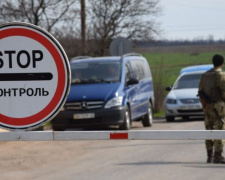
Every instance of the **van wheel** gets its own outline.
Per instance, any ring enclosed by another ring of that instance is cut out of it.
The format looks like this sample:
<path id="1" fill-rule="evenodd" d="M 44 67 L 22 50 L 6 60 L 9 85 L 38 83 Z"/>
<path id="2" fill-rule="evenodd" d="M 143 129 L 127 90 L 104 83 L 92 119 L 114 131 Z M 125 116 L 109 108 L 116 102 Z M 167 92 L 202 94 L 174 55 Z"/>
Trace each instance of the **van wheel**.
<path id="1" fill-rule="evenodd" d="M 143 126 L 146 127 L 152 126 L 153 122 L 153 112 L 151 103 L 149 103 L 147 113 L 143 118 L 142 121 Z"/>
<path id="2" fill-rule="evenodd" d="M 121 130 L 129 130 L 131 126 L 131 122 L 130 115 L 129 107 L 127 106 L 126 105 L 125 117 L 124 118 L 124 122 L 120 127 Z"/>

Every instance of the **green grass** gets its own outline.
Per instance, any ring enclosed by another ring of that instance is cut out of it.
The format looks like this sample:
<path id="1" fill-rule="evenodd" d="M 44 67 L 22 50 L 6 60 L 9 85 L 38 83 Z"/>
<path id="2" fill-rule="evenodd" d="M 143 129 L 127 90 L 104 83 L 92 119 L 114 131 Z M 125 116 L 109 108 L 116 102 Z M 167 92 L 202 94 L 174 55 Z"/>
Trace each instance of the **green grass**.
<path id="1" fill-rule="evenodd" d="M 163 75 L 163 79 L 162 81 L 164 85 L 172 85 L 175 81 L 178 76 L 181 69 L 188 66 L 195 65 L 207 64 L 211 64 L 211 60 L 214 54 L 218 53 L 224 55 L 225 55 L 225 52 L 210 52 L 206 53 L 198 53 L 194 54 L 184 53 L 146 53 L 142 55 L 147 59 L 149 64 L 151 68 L 152 74 L 159 74 Z M 158 81 L 156 80 L 160 77 L 154 77 L 153 75 L 153 80 Z"/>
<path id="2" fill-rule="evenodd" d="M 158 118 L 163 117 L 165 116 L 165 112 L 163 111 L 159 111 L 161 112 L 154 113 L 154 118 Z"/>

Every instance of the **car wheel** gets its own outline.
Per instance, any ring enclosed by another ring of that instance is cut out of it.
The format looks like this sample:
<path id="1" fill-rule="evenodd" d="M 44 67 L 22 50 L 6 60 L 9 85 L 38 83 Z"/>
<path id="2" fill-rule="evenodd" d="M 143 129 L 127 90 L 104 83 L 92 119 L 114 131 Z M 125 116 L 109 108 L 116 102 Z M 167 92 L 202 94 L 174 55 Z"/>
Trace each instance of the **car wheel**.
<path id="1" fill-rule="evenodd" d="M 124 122 L 120 127 L 121 130 L 129 130 L 131 126 L 130 111 L 128 106 L 126 106 L 125 114 L 124 121 Z"/>
<path id="2" fill-rule="evenodd" d="M 146 127 L 152 126 L 153 122 L 153 112 L 151 103 L 149 103 L 147 113 L 143 118 L 142 121 L 143 126 Z"/>
<path id="3" fill-rule="evenodd" d="M 166 116 L 166 121 L 169 122 L 173 122 L 175 119 L 175 117 L 173 116 Z"/>

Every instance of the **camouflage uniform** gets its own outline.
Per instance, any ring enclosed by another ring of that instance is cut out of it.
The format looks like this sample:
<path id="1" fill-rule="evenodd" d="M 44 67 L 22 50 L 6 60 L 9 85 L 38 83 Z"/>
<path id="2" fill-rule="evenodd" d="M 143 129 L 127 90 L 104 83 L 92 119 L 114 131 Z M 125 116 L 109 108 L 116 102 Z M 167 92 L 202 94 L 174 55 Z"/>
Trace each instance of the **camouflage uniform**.
<path id="1" fill-rule="evenodd" d="M 214 103 L 214 105 L 217 110 L 219 115 L 224 119 L 225 119 L 225 73 L 220 70 L 216 70 L 213 68 L 202 75 L 199 85 L 199 90 L 203 90 L 206 94 Z M 204 109 L 205 119 L 205 126 L 206 130 L 225 130 L 225 125 L 221 122 L 213 111 L 211 106 L 208 104 L 206 104 Z M 207 151 L 208 150 L 213 150 L 213 146 L 215 151 L 223 151 L 224 141 L 222 140 L 206 140 L 205 142 Z"/>

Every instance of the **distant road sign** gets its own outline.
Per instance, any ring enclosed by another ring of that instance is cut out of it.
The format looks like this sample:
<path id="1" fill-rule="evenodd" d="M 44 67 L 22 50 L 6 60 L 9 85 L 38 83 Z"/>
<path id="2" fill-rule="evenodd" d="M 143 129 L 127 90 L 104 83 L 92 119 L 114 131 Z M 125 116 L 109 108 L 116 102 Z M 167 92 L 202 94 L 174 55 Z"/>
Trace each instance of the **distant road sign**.
<path id="1" fill-rule="evenodd" d="M 29 130 L 34 129 L 52 119 L 59 111 L 65 102 L 70 86 L 70 71 L 68 59 L 63 49 L 54 37 L 44 30 L 36 26 L 26 23 L 15 22 L 0 25 L 0 126 L 4 128 L 14 130 L 18 129 L 25 130 Z"/>
<path id="2" fill-rule="evenodd" d="M 132 47 L 130 41 L 128 39 L 121 37 L 119 37 L 115 39 L 111 42 L 110 47 L 110 52 L 112 56 L 120 56 L 124 54 L 131 53 L 132 51 Z"/>

